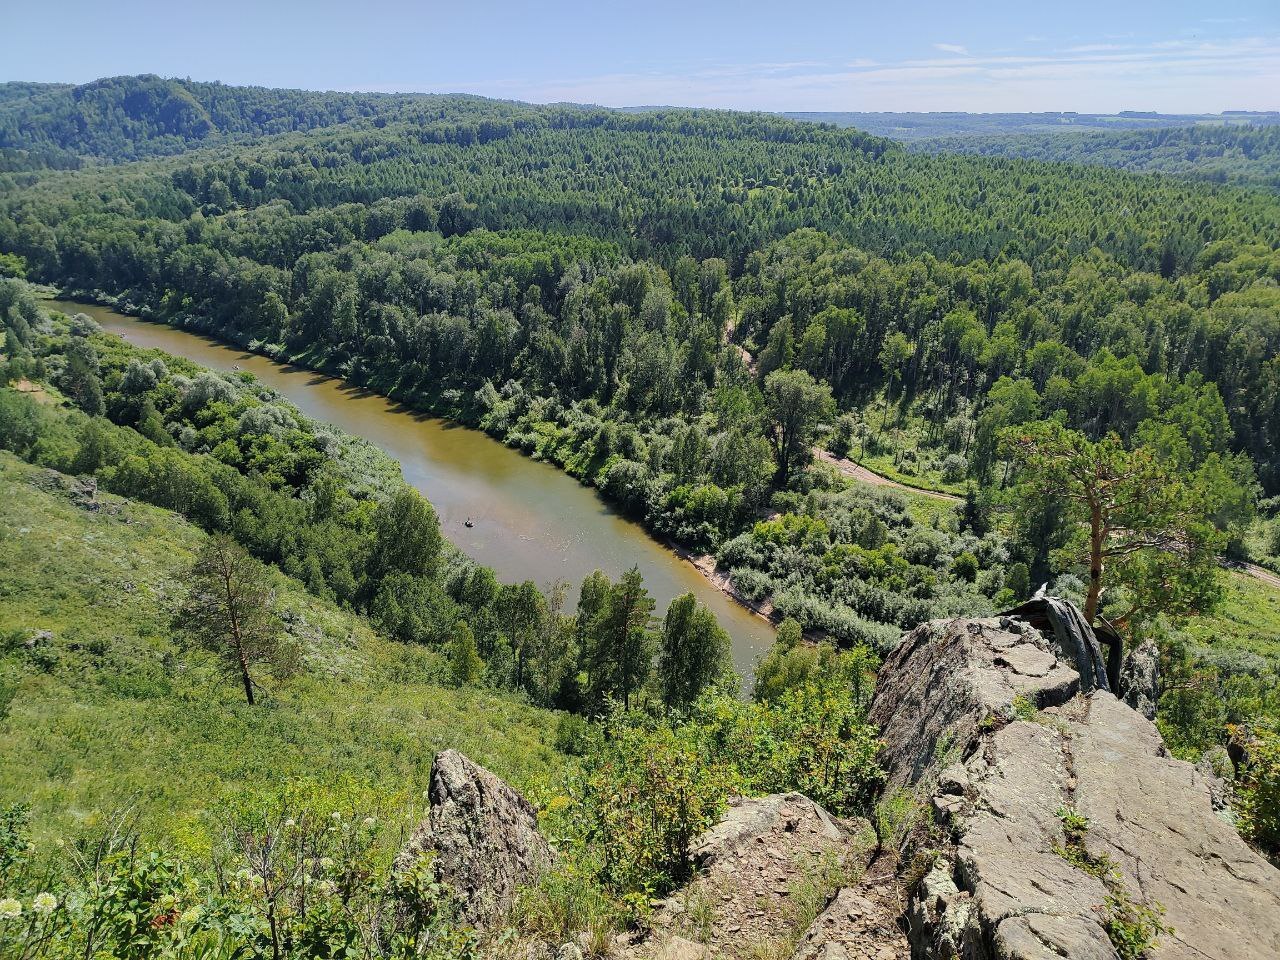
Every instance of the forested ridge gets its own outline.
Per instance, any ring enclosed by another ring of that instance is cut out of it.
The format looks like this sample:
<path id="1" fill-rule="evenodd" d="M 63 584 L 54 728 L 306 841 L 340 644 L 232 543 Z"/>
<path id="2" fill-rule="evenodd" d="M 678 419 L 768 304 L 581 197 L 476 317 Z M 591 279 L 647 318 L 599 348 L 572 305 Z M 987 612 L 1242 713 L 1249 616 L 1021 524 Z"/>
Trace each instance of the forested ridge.
<path id="1" fill-rule="evenodd" d="M 1277 711 L 1273 600 L 1246 593 L 1218 569 L 1223 556 L 1280 566 L 1280 197 L 1265 191 L 1091 165 L 911 152 L 879 136 L 763 114 L 528 105 L 460 96 L 379 99 L 214 86 L 204 101 L 180 84 L 219 125 L 215 136 L 178 92 L 180 130 L 158 98 L 136 118 L 96 114 L 82 135 L 50 134 L 45 146 L 112 161 L 172 150 L 178 155 L 69 170 L 17 160 L 0 179 L 0 272 L 116 303 L 143 316 L 208 332 L 273 357 L 328 371 L 486 432 L 581 479 L 656 534 L 711 558 L 733 590 L 783 621 L 785 639 L 759 668 L 757 690 L 787 689 L 793 676 L 846 680 L 833 647 L 852 648 L 858 676 L 905 631 L 930 618 L 996 613 L 1046 583 L 1117 626 L 1131 645 L 1156 639 L 1170 684 L 1161 702 L 1161 730 L 1180 757 L 1244 738 L 1267 764 Z M 40 309 L 15 281 L 4 294 L 7 378 L 44 377 L 86 413 L 110 418 L 115 447 L 45 422 L 32 401 L 10 401 L 27 425 L 8 442 L 27 458 L 79 471 L 80 455 L 117 491 L 183 510 L 324 597 L 364 611 L 391 637 L 454 657 L 468 677 L 588 716 L 645 702 L 683 713 L 720 675 L 689 667 L 699 689 L 659 681 L 651 603 L 632 574 L 582 584 L 587 606 L 571 628 L 540 588 L 453 575 L 466 565 L 431 546 L 432 560 L 380 552 L 379 534 L 426 514 L 406 499 L 398 516 L 377 493 L 340 508 L 328 498 L 316 431 L 257 409 L 250 390 L 140 369 L 90 332 L 50 331 Z M 815 447 L 915 485 L 951 491 L 959 507 L 869 490 L 812 461 Z M 686 609 L 671 628 L 709 652 L 724 644 L 713 621 Z M 1213 611 L 1242 627 L 1213 636 L 1202 628 Z M 31 99 L 64 109 L 68 92 L 33 92 Z M 1265 824 L 1252 839 L 1275 847 Z"/>
<path id="2" fill-rule="evenodd" d="M 192 147 L 230 137 L 257 136 L 321 127 L 390 112 L 416 96 L 408 95 L 320 92 L 235 86 L 143 75 L 106 78 L 79 86 L 14 82 L 0 83 L 0 151 L 5 151 L 7 163 L 16 166 L 78 166 L 83 162 L 118 162 L 181 152 Z"/>
<path id="3" fill-rule="evenodd" d="M 1280 125 L 1258 126 L 1206 124 L 1148 130 L 1100 131 L 1001 135 L 979 137 L 960 135 L 915 141 L 911 148 L 928 152 L 947 152 L 1103 165 L 1135 172 L 1158 172 L 1280 191 Z"/>

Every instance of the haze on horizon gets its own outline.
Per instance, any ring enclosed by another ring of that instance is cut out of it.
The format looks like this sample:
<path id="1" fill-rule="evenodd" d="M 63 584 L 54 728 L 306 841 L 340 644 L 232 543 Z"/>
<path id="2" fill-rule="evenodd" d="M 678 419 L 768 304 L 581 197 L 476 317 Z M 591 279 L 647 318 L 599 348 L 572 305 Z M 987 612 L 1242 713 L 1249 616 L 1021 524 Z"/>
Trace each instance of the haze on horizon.
<path id="1" fill-rule="evenodd" d="M 511 0 L 476 0 L 468 4 L 382 0 L 363 3 L 228 0 L 215 6 L 136 0 L 108 4 L 71 0 L 55 4 L 13 4 L 5 14 L 7 39 L 3 79 L 83 83 L 104 76 L 145 73 L 265 86 L 374 91 L 463 92 L 536 102 L 572 101 L 614 106 L 653 104 L 772 110 L 1016 112 L 1054 110 L 1111 113 L 1126 109 L 1189 113 L 1280 109 L 1280 5 L 1271 0 L 1080 2 L 1065 10 L 1005 0 L 974 6 L 929 0 L 893 4 L 808 0 L 783 6 L 751 0 L 694 4 L 662 0 L 629 5 L 553 0 L 537 5 Z"/>

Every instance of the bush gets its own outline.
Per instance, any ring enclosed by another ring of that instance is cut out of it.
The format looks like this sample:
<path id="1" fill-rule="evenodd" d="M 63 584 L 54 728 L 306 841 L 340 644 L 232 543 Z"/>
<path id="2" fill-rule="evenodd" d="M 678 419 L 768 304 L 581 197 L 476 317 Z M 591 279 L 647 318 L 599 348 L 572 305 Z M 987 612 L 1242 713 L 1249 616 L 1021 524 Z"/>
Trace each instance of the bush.
<path id="1" fill-rule="evenodd" d="M 970 583 L 975 582 L 979 569 L 979 565 L 975 556 L 970 551 L 963 551 L 953 561 L 951 567 L 951 574 L 958 579 Z"/>
<path id="2" fill-rule="evenodd" d="M 941 464 L 940 471 L 943 482 L 954 483 L 959 481 L 965 477 L 968 471 L 968 464 L 966 459 L 959 454 L 951 453 L 944 458 Z"/>
<path id="3" fill-rule="evenodd" d="M 736 781 L 732 768 L 720 758 L 707 754 L 693 726 L 676 729 L 627 718 L 611 730 L 608 739 L 588 758 L 580 792 L 582 838 L 598 846 L 601 858 L 600 875 L 605 884 L 616 891 L 663 894 L 687 878 L 691 870 L 690 850 L 693 839 L 717 820 Z"/>
<path id="4" fill-rule="evenodd" d="M 788 689 L 767 705 L 720 698 L 708 705 L 702 721 L 712 742 L 718 745 L 717 753 L 733 764 L 745 792 L 759 794 L 798 790 L 838 815 L 851 815 L 868 809 L 885 777 L 878 761 L 880 746 L 873 728 L 865 722 L 864 709 L 837 669 L 825 677 Z"/>
<path id="5" fill-rule="evenodd" d="M 753 601 L 759 601 L 768 596 L 772 592 L 773 584 L 770 576 L 751 567 L 734 567 L 730 573 L 730 579 L 735 589 L 746 598 Z"/>
<path id="6" fill-rule="evenodd" d="M 1261 727 L 1254 730 L 1246 745 L 1246 752 L 1237 787 L 1237 809 L 1241 833 L 1248 839 L 1273 855 L 1280 852 L 1280 734 L 1273 728 Z"/>

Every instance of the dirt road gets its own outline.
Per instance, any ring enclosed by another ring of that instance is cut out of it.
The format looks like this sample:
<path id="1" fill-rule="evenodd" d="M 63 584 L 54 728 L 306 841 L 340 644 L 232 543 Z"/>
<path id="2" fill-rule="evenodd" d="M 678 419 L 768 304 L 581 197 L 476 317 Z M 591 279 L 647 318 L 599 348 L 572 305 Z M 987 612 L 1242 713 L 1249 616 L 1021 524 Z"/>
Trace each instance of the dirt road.
<path id="1" fill-rule="evenodd" d="M 847 459 L 837 457 L 825 450 L 814 448 L 814 454 L 816 459 L 836 469 L 850 478 L 869 485 L 896 489 L 925 496 L 942 501 L 957 503 L 962 502 L 963 498 L 945 492 L 910 486 L 880 475 L 861 465 Z"/>

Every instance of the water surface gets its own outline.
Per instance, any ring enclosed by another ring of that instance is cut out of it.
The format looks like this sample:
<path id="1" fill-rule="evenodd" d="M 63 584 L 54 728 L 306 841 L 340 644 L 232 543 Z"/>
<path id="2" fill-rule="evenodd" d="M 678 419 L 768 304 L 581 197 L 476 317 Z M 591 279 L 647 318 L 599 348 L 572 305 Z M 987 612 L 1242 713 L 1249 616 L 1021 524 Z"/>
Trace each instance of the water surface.
<path id="1" fill-rule="evenodd" d="M 418 413 L 384 397 L 329 376 L 275 361 L 191 332 L 130 317 L 98 305 L 53 300 L 55 309 L 89 314 L 105 328 L 141 347 L 157 348 L 220 371 L 246 370 L 280 393 L 307 416 L 371 441 L 400 463 L 405 479 L 434 503 L 445 535 L 475 560 L 492 567 L 504 582 L 532 580 L 543 586 L 560 579 L 571 583 L 571 602 L 582 579 L 598 568 L 615 579 L 628 567 L 638 565 L 661 615 L 672 598 L 691 591 L 709 608 L 732 637 L 735 664 L 744 677 L 773 640 L 773 628 L 713 587 L 688 563 L 609 507 L 595 492 L 553 466 L 533 460 L 478 431 Z"/>

